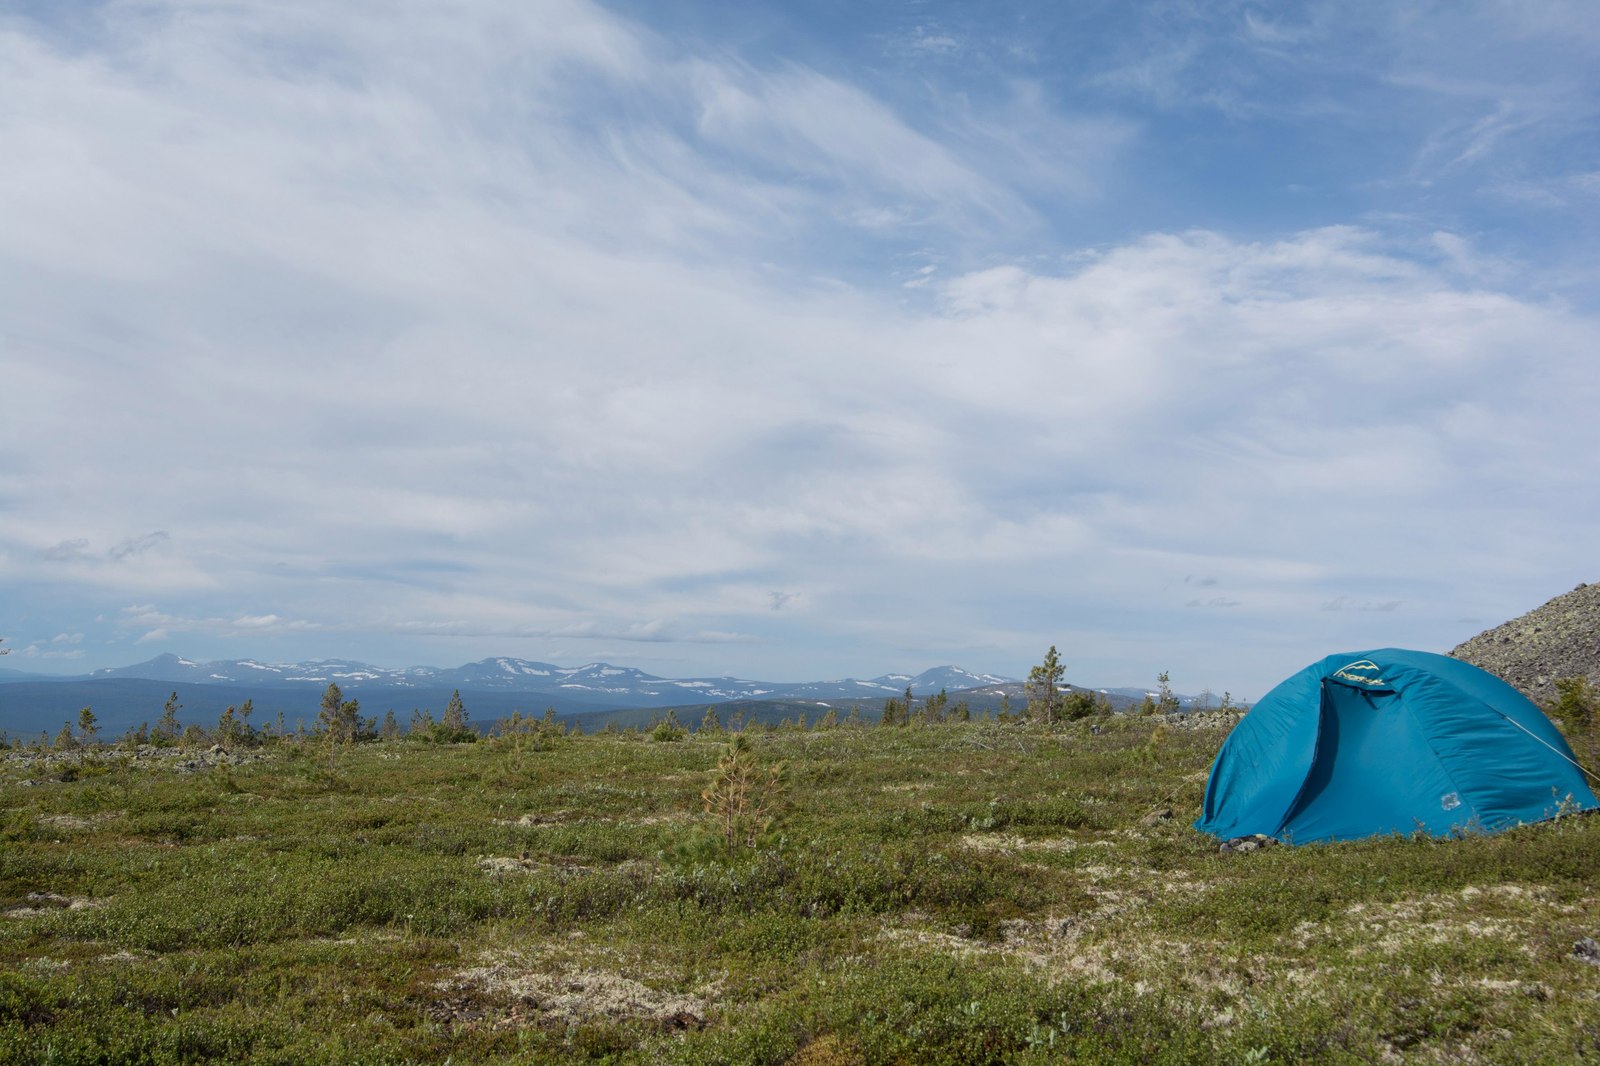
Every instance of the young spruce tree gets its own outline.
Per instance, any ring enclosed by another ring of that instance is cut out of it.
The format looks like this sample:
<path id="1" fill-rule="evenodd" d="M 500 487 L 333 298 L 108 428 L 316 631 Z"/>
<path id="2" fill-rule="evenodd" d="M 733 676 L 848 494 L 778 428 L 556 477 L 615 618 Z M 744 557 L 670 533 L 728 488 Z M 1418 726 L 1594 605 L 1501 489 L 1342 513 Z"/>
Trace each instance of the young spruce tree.
<path id="1" fill-rule="evenodd" d="M 165 743 L 170 744 L 177 742 L 181 729 L 177 713 L 182 706 L 178 701 L 178 694 L 174 690 L 164 704 L 163 712 L 155 730 L 155 736 Z"/>
<path id="2" fill-rule="evenodd" d="M 454 690 L 437 728 L 436 739 L 441 742 L 456 743 L 477 740 L 477 734 L 468 723 L 469 717 L 458 690 Z"/>
<path id="3" fill-rule="evenodd" d="M 1048 724 L 1054 723 L 1062 708 L 1060 689 L 1066 668 L 1060 660 L 1056 647 L 1051 645 L 1043 662 L 1030 670 L 1026 690 L 1028 699 L 1027 710 L 1028 717 L 1041 718 Z"/>

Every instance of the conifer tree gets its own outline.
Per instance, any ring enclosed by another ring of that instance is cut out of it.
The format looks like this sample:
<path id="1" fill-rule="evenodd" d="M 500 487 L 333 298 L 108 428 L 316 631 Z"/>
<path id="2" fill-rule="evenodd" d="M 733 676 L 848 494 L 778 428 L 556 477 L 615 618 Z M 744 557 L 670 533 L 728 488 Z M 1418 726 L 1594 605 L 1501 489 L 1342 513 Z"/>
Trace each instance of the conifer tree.
<path id="1" fill-rule="evenodd" d="M 1555 679 L 1556 698 L 1548 704 L 1548 712 L 1561 726 L 1582 762 L 1593 765 L 1600 759 L 1600 736 L 1595 729 L 1597 717 L 1600 717 L 1600 703 L 1587 677 L 1582 674 Z"/>
<path id="2" fill-rule="evenodd" d="M 316 728 L 323 738 L 327 756 L 329 772 L 333 771 L 337 754 L 341 749 L 362 739 L 365 723 L 361 716 L 359 701 L 355 699 L 344 699 L 342 692 L 335 683 L 330 683 L 321 701 Z"/>
<path id="3" fill-rule="evenodd" d="M 219 717 L 216 732 L 216 741 L 225 748 L 230 747 L 237 728 L 236 721 L 237 709 L 230 704 Z"/>
<path id="4" fill-rule="evenodd" d="M 1579 675 L 1558 678 L 1553 681 L 1557 696 L 1546 704 L 1547 714 L 1561 724 L 1569 733 L 1582 732 L 1593 723 L 1595 716 L 1596 700 L 1587 677 Z"/>
<path id="5" fill-rule="evenodd" d="M 176 691 L 173 691 L 165 703 L 162 716 L 159 720 L 154 734 L 168 744 L 174 742 L 178 739 L 181 729 L 177 713 L 181 708 Z"/>
<path id="6" fill-rule="evenodd" d="M 1168 671 L 1163 671 L 1158 674 L 1159 695 L 1158 700 L 1158 713 L 1169 714 L 1177 713 L 1180 709 L 1180 702 L 1172 690 Z"/>
<path id="7" fill-rule="evenodd" d="M 469 731 L 468 716 L 458 688 L 452 694 L 440 722 L 447 740 L 456 741 Z"/>
<path id="8" fill-rule="evenodd" d="M 361 718 L 359 701 L 355 699 L 345 700 L 341 691 L 336 683 L 330 683 L 321 700 L 318 719 L 318 728 L 327 735 L 330 741 L 335 744 L 351 743 L 359 739 L 363 723 Z"/>
<path id="9" fill-rule="evenodd" d="M 741 847 L 754 847 L 760 835 L 771 827 L 783 790 L 783 765 L 764 766 L 745 736 L 734 736 L 716 766 L 711 784 L 702 792 L 703 809 L 712 819 L 729 854 Z"/>
<path id="10" fill-rule="evenodd" d="M 1061 699 L 1059 688 L 1065 673 L 1065 666 L 1061 663 L 1056 647 L 1051 645 L 1043 662 L 1030 670 L 1026 691 L 1028 697 L 1027 712 L 1030 717 L 1042 718 L 1048 724 L 1053 724 L 1061 709 Z"/>
<path id="11" fill-rule="evenodd" d="M 340 708 L 343 702 L 343 694 L 337 683 L 330 682 L 324 692 L 319 705 L 319 712 L 318 723 L 321 728 L 331 733 L 338 728 Z"/>
<path id="12" fill-rule="evenodd" d="M 414 708 L 408 732 L 409 738 L 433 741 L 434 723 L 431 712 L 420 708 Z"/>
<path id="13" fill-rule="evenodd" d="M 669 708 L 664 719 L 653 720 L 649 728 L 651 739 L 656 742 L 677 742 L 683 740 L 687 732 L 677 718 L 675 712 Z"/>
<path id="14" fill-rule="evenodd" d="M 1062 701 L 1062 712 L 1065 719 L 1076 720 L 1093 715 L 1106 715 L 1113 712 L 1109 699 L 1100 693 L 1090 690 L 1069 688 Z"/>

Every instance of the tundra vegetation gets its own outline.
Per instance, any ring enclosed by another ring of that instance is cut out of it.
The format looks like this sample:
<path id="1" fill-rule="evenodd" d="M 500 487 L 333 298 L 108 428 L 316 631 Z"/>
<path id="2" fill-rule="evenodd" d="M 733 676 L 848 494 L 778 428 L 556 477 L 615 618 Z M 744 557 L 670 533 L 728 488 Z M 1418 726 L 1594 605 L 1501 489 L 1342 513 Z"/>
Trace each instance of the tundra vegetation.
<path id="1" fill-rule="evenodd" d="M 1045 688 L 1042 715 L 973 720 L 941 701 L 897 701 L 880 726 L 855 715 L 773 729 L 707 715 L 696 733 L 669 717 L 648 728 L 573 736 L 553 717 L 512 717 L 470 742 L 459 699 L 439 723 L 419 714 L 410 733 L 366 719 L 342 693 L 328 692 L 320 730 L 295 734 L 227 714 L 215 730 L 178 729 L 175 700 L 154 736 L 103 741 L 87 708 L 56 750 L 15 748 L 0 755 L 0 1062 L 488 1063 L 577 1061 L 714 1063 L 1079 1062 L 1574 1062 L 1600 1059 L 1600 971 L 1581 944 L 1600 935 L 1600 817 L 1566 817 L 1491 837 L 1393 839 L 1225 854 L 1193 830 L 1210 763 L 1235 717 L 1080 714 Z M 1561 715 L 1570 730 L 1593 730 L 1592 696 L 1574 687 Z"/>

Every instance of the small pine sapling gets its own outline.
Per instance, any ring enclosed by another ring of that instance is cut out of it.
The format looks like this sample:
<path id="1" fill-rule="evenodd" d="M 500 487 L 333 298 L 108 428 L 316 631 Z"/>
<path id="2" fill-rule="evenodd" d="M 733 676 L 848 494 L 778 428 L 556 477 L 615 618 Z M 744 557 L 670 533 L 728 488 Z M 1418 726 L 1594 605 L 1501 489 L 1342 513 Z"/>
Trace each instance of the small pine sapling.
<path id="1" fill-rule="evenodd" d="M 760 835 L 772 827 L 783 792 L 783 764 L 765 766 L 745 735 L 733 737 L 716 765 L 711 782 L 702 793 L 703 810 L 712 820 L 730 856 L 741 847 L 754 848 Z"/>
<path id="2" fill-rule="evenodd" d="M 652 722 L 650 729 L 650 735 L 653 742 L 675 742 L 682 741 L 686 735 L 687 731 L 681 724 L 673 710 L 669 709 L 665 718 Z"/>

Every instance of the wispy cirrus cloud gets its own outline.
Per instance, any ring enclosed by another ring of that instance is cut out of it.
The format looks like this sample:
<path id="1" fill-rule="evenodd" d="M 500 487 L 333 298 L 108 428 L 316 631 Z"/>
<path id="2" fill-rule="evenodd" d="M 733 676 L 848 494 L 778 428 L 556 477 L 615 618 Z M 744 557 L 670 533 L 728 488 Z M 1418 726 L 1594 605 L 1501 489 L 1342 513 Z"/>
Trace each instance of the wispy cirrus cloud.
<path id="1" fill-rule="evenodd" d="M 139 632 L 135 643 L 145 644 L 171 640 L 174 635 L 198 633 L 221 637 L 235 637 L 259 634 L 314 633 L 332 628 L 309 620 L 285 618 L 274 614 L 256 615 L 199 617 L 170 612 L 151 604 L 136 604 L 123 607 L 111 621 L 119 630 Z"/>
<path id="2" fill-rule="evenodd" d="M 1170 18 L 1147 38 L 1144 10 L 1059 11 L 1034 32 L 931 13 L 910 51 L 871 38 L 881 69 L 669 32 L 596 3 L 484 3 L 443 14 L 430 5 L 109 5 L 55 27 L 14 15 L 0 21 L 0 70 L 13 90 L 0 123 L 8 238 L 0 250 L 0 352 L 12 404 L 0 429 L 0 600 L 27 642 L 80 631 L 102 659 L 135 642 L 353 655 L 391 664 L 492 654 L 638 657 L 661 673 L 856 674 L 982 653 L 978 668 L 1017 672 L 1055 638 L 1107 684 L 1148 677 L 1155 647 L 1204 684 L 1243 692 L 1303 644 L 1441 643 L 1575 565 L 1593 515 L 1547 503 L 1584 498 L 1596 386 L 1588 361 L 1600 333 L 1587 300 L 1553 296 L 1556 258 L 1494 243 L 1513 196 L 1595 167 L 1539 154 L 1584 127 L 1583 74 L 1542 29 L 1504 43 L 1474 81 L 1424 46 L 1464 34 L 1493 13 L 1423 11 L 1382 40 L 1314 5 L 1291 17 L 1227 6 Z M 1284 190 L 1308 170 L 1322 183 L 1313 197 Z M 1528 168 L 1498 166 L 1534 144 Z M 1552 55 L 1548 77 L 1521 58 Z"/>

